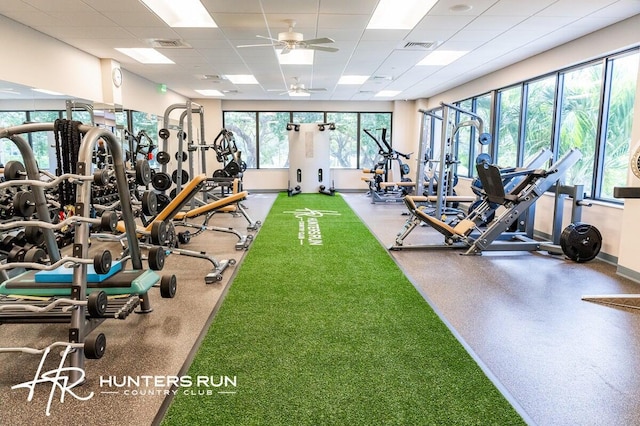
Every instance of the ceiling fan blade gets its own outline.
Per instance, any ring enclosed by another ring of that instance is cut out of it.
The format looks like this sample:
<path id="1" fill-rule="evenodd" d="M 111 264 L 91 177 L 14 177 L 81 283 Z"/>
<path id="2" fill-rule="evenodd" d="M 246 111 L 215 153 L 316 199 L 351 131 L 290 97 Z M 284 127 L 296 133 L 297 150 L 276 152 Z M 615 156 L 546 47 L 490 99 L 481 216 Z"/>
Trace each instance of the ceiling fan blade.
<path id="1" fill-rule="evenodd" d="M 280 54 L 285 55 L 283 54 L 287 54 L 291 51 L 291 47 L 289 45 L 285 45 L 281 51 Z"/>
<path id="2" fill-rule="evenodd" d="M 335 42 L 333 39 L 324 37 L 326 38 L 320 38 L 305 40 L 303 41 L 307 44 L 320 44 L 333 43 Z"/>
<path id="3" fill-rule="evenodd" d="M 269 37 L 260 35 L 256 35 L 257 39 L 258 38 L 269 40 L 276 42 L 280 42 L 278 41 L 280 40 Z"/>
<path id="4" fill-rule="evenodd" d="M 272 47 L 276 45 L 272 44 L 250 44 L 248 45 L 241 45 L 235 46 L 239 48 L 254 47 Z"/>
<path id="5" fill-rule="evenodd" d="M 307 45 L 306 48 L 308 49 L 321 51 L 332 52 L 336 52 L 340 49 L 337 48 L 321 46 L 311 45 Z"/>

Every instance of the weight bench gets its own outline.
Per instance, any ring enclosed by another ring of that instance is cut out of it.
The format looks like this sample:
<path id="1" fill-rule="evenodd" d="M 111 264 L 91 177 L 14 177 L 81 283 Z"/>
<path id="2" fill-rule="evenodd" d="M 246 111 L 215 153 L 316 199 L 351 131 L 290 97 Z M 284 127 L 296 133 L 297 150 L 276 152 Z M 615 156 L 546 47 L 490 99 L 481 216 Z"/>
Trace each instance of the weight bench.
<path id="1" fill-rule="evenodd" d="M 209 261 L 213 266 L 213 270 L 208 273 L 205 277 L 205 283 L 211 283 L 222 280 L 222 273 L 226 270 L 228 266 L 235 264 L 235 259 L 223 260 L 219 261 L 213 257 L 198 251 L 181 249 L 174 246 L 171 240 L 167 245 L 167 240 L 171 233 L 175 231 L 173 220 L 181 211 L 198 193 L 203 188 L 207 181 L 206 175 L 202 174 L 196 176 L 190 181 L 182 189 L 166 207 L 159 212 L 147 226 L 137 228 L 136 233 L 139 235 L 149 236 L 151 244 L 145 243 L 139 243 L 140 247 L 150 250 L 154 247 L 163 247 L 166 252 L 176 254 L 199 258 Z M 116 229 L 121 232 L 125 230 L 123 222 L 119 222 Z M 111 239 L 110 236 L 101 235 L 103 239 Z"/>
<path id="2" fill-rule="evenodd" d="M 153 270 L 124 270 L 125 261 L 115 261 L 108 272 L 102 274 L 96 273 L 92 265 L 87 266 L 87 302 L 69 299 L 75 291 L 72 285 L 74 267 L 63 266 L 49 270 L 28 270 L 9 279 L 0 284 L 0 323 L 17 323 L 68 322 L 71 317 L 71 306 L 87 306 L 86 316 L 93 319 L 102 318 L 125 319 L 140 303 L 144 299 L 151 288 L 159 284 L 162 298 L 173 298 L 176 290 L 176 279 L 174 275 L 160 276 Z M 151 308 L 140 313 L 151 313 Z"/>
<path id="3" fill-rule="evenodd" d="M 238 239 L 235 246 L 236 250 L 242 250 L 248 248 L 253 238 L 251 235 L 247 236 L 240 233 L 232 228 L 226 228 L 208 225 L 208 223 L 215 213 L 224 212 L 234 213 L 243 209 L 239 202 L 247 198 L 248 191 L 241 191 L 188 211 L 176 214 L 174 218 L 174 225 L 184 227 L 197 228 L 198 230 L 193 235 L 198 235 L 206 230 L 234 234 Z M 206 216 L 201 226 L 188 222 L 188 219 L 192 219 L 201 216 Z"/>

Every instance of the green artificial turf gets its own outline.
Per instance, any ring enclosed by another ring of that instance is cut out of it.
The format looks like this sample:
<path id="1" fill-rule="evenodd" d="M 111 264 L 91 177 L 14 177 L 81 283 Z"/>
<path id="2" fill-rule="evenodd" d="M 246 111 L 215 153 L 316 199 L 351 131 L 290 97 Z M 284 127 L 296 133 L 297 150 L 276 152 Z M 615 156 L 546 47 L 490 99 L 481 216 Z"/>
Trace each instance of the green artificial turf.
<path id="1" fill-rule="evenodd" d="M 386 251 L 339 195 L 303 194 L 292 197 L 280 194 L 249 251 L 187 374 L 193 378 L 200 375 L 212 377 L 219 387 L 192 386 L 179 389 L 163 421 L 164 425 L 374 425 L 525 424 L 403 274 Z M 306 227 L 303 235 L 299 235 L 300 220 L 307 226 L 308 216 L 295 217 L 295 209 L 335 211 L 340 215 L 326 213 L 316 219 L 320 228 L 322 245 L 310 245 Z"/>

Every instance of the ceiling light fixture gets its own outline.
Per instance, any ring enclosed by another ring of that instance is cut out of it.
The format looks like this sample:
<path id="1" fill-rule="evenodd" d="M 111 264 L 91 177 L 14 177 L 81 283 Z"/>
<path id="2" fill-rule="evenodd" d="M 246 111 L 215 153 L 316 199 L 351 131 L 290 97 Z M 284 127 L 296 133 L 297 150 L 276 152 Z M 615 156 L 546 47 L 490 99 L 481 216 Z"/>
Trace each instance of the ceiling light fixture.
<path id="1" fill-rule="evenodd" d="M 208 96 L 212 97 L 219 96 L 223 96 L 225 95 L 221 92 L 217 90 L 214 90 L 207 89 L 203 90 L 196 90 L 194 91 L 204 96 Z"/>
<path id="2" fill-rule="evenodd" d="M 237 75 L 225 75 L 226 79 L 228 79 L 231 83 L 240 85 L 245 84 L 260 84 L 257 80 L 254 75 L 244 74 L 239 74 Z"/>
<path id="3" fill-rule="evenodd" d="M 282 49 L 276 49 L 277 55 L 278 60 L 281 65 L 312 65 L 314 61 L 314 50 L 292 50 L 286 54 L 281 54 Z"/>
<path id="4" fill-rule="evenodd" d="M 375 10 L 366 28 L 369 29 L 413 29 L 416 25 L 431 9 L 437 2 L 437 0 L 403 0 L 402 4 L 400 7 L 397 0 L 381 0 Z"/>
<path id="5" fill-rule="evenodd" d="M 290 97 L 308 97 L 312 95 L 308 92 L 292 91 L 288 92 L 288 93 Z"/>
<path id="6" fill-rule="evenodd" d="M 437 50 L 431 53 L 422 60 L 416 64 L 419 66 L 444 66 L 449 64 L 460 58 L 468 53 L 468 51 Z"/>
<path id="7" fill-rule="evenodd" d="M 450 11 L 458 13 L 462 12 L 466 12 L 472 10 L 473 8 L 473 6 L 466 4 L 456 4 L 458 5 L 451 6 L 449 9 Z"/>
<path id="8" fill-rule="evenodd" d="M 116 48 L 114 49 L 124 54 L 141 63 L 146 64 L 174 64 L 174 62 L 156 50 L 152 48 Z"/>
<path id="9" fill-rule="evenodd" d="M 217 25 L 206 9 L 199 0 L 182 0 L 178 1 L 172 0 L 141 0 L 146 6 L 171 27 L 213 28 L 217 28 Z"/>

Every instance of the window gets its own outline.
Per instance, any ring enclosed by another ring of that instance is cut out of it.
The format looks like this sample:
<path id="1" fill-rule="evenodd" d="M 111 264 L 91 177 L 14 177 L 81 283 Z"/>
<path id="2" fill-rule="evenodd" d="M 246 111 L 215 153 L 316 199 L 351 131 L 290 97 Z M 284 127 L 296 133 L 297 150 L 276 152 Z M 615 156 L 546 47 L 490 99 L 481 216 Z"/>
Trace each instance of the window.
<path id="1" fill-rule="evenodd" d="M 0 163 L 3 165 L 12 160 L 23 162 L 22 155 L 15 144 L 7 139 L 4 139 L 0 144 Z M 22 111 L 18 112 L 12 111 L 0 111 L 0 128 L 9 127 L 20 125 L 27 121 L 26 112 Z"/>
<path id="2" fill-rule="evenodd" d="M 626 185 L 630 142 L 634 108 L 640 54 L 636 53 L 631 55 L 610 59 L 609 63 L 610 89 L 605 100 L 606 118 L 603 131 L 604 139 L 604 153 L 602 169 L 602 184 L 600 192 L 600 198 L 613 200 L 613 187 Z"/>
<path id="3" fill-rule="evenodd" d="M 327 114 L 327 121 L 335 124 L 337 128 L 329 133 L 331 155 L 331 168 L 357 168 L 357 155 L 358 113 L 349 113 L 335 112 Z"/>
<path id="4" fill-rule="evenodd" d="M 600 63 L 561 74 L 560 118 L 559 122 L 558 159 L 575 146 L 582 154 L 582 158 L 570 169 L 565 177 L 564 183 L 570 185 L 583 184 L 586 194 L 591 194 L 596 146 L 596 140 L 602 82 L 602 71 L 603 67 Z"/>
<path id="5" fill-rule="evenodd" d="M 335 124 L 336 130 L 325 129 L 329 132 L 331 168 L 351 168 L 372 167 L 378 159 L 379 148 L 373 140 L 361 130 L 365 128 L 373 130 L 374 134 L 383 128 L 387 128 L 386 139 L 391 145 L 391 124 L 392 114 L 388 112 L 370 112 L 366 113 L 350 112 L 285 112 L 223 111 L 223 126 L 233 133 L 239 149 L 249 168 L 288 168 L 289 145 L 286 124 L 290 122 L 301 124 L 330 122 Z"/>
<path id="6" fill-rule="evenodd" d="M 456 174 L 460 176 L 470 177 L 470 173 L 471 141 L 472 134 L 470 126 L 464 126 L 456 133 L 457 149 L 457 159 L 459 162 L 456 168 Z M 472 111 L 472 100 L 468 99 L 459 103 L 458 106 L 462 109 L 468 111 Z M 458 121 L 469 119 L 469 116 L 463 117 L 457 112 Z M 439 136 L 435 139 L 439 141 Z"/>
<path id="7" fill-rule="evenodd" d="M 286 126 L 290 121 L 291 116 L 289 112 L 258 112 L 259 134 L 259 143 L 260 168 L 281 168 L 288 167 L 289 146 L 288 133 Z"/>
<path id="8" fill-rule="evenodd" d="M 53 144 L 54 138 L 52 132 L 34 132 L 29 135 L 30 142 L 39 168 L 45 170 L 55 171 L 55 167 L 54 164 L 50 164 L 50 154 L 51 150 L 48 148 Z M 28 113 L 29 117 L 29 121 L 33 122 L 50 123 L 61 117 L 59 111 L 35 111 Z M 53 158 L 53 162 L 55 162 L 55 153 L 52 152 Z"/>
<path id="9" fill-rule="evenodd" d="M 360 113 L 360 119 L 361 123 L 359 159 L 359 167 L 364 168 L 373 168 L 375 164 L 379 159 L 378 153 L 380 149 L 374 140 L 362 130 L 367 129 L 382 142 L 381 129 L 387 129 L 386 142 L 393 146 L 390 138 L 391 132 L 391 113 Z"/>
<path id="10" fill-rule="evenodd" d="M 524 156 L 525 160 L 541 151 L 543 148 L 552 149 L 553 121 L 555 98 L 556 75 L 548 77 L 525 84 L 524 121 Z"/>
<path id="11" fill-rule="evenodd" d="M 518 146 L 520 130 L 521 100 L 521 86 L 514 87 L 505 89 L 498 91 L 497 118 L 497 125 L 495 138 L 497 147 L 497 157 L 495 160 L 496 164 L 505 167 L 512 167 L 519 166 L 518 155 Z"/>
<path id="12" fill-rule="evenodd" d="M 233 133 L 238 150 L 242 152 L 242 158 L 246 163 L 248 168 L 258 168 L 257 147 L 256 139 L 257 117 L 257 112 L 233 112 L 225 111 L 223 114 L 223 126 Z"/>
<path id="13" fill-rule="evenodd" d="M 292 122 L 301 124 L 304 123 L 320 123 L 324 122 L 324 112 L 293 112 L 293 120 Z"/>
<path id="14" fill-rule="evenodd" d="M 130 111 L 131 123 L 131 131 L 135 137 L 140 136 L 140 143 L 147 148 L 142 151 L 146 153 L 150 143 L 152 148 L 151 152 L 153 155 L 149 163 L 152 168 L 158 168 L 159 164 L 156 162 L 155 155 L 158 151 L 158 119 L 156 115 L 137 111 Z M 144 131 L 151 141 L 151 142 L 139 132 Z M 136 150 L 137 146 L 132 148 Z M 120 123 L 119 118 L 117 123 Z M 125 120 L 126 123 L 129 120 Z"/>

